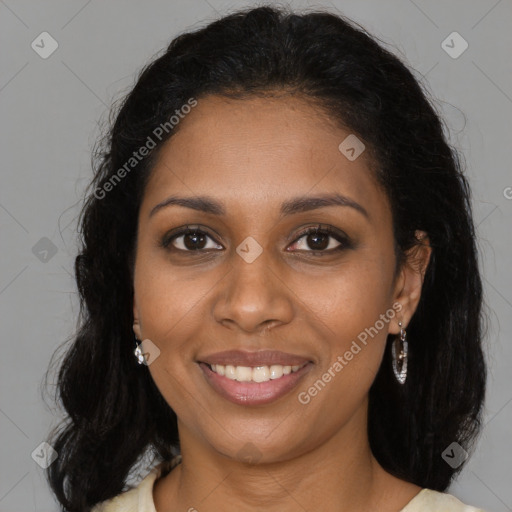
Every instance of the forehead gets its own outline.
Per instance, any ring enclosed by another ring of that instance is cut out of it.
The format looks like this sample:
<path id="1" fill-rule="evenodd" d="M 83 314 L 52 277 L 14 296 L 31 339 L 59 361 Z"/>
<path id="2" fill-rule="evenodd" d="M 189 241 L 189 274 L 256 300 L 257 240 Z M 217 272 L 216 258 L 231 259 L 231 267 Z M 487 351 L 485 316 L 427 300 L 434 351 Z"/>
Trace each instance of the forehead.
<path id="1" fill-rule="evenodd" d="M 215 96 L 208 96 L 198 101 L 198 105 L 180 121 L 177 132 L 162 147 L 145 191 L 142 209 L 147 209 L 170 194 L 177 192 L 188 195 L 212 195 L 234 208 L 261 206 L 263 200 L 268 206 L 272 198 L 282 200 L 292 196 L 339 192 L 374 209 L 387 210 L 387 198 L 375 179 L 367 150 L 351 162 L 339 148 L 341 142 L 353 134 L 328 118 L 324 111 L 305 99 L 287 95 L 269 98 L 231 99 Z"/>

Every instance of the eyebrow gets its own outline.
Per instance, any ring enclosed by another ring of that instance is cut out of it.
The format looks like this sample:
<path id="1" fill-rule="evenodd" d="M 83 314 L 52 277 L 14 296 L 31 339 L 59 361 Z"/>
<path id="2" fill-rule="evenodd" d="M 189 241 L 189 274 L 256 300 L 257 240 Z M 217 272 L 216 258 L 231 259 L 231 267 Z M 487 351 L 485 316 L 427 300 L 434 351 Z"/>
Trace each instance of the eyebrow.
<path id="1" fill-rule="evenodd" d="M 340 206 L 351 207 L 362 214 L 369 220 L 369 215 L 366 209 L 358 203 L 351 199 L 343 195 L 336 193 L 305 197 L 296 197 L 282 203 L 280 211 L 280 217 L 282 217 L 330 206 Z M 176 196 L 170 196 L 152 208 L 149 214 L 150 218 L 159 211 L 169 206 L 176 205 L 215 215 L 225 215 L 226 211 L 222 204 L 217 201 L 213 198 L 208 196 L 194 196 L 190 197 Z"/>

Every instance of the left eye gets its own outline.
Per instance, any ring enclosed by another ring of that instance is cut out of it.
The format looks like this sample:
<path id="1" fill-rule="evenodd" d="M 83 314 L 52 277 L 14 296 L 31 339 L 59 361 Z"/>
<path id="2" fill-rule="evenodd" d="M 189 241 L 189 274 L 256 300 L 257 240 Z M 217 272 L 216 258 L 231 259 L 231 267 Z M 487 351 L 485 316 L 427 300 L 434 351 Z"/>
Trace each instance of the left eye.
<path id="1" fill-rule="evenodd" d="M 316 251 L 325 252 L 339 249 L 345 246 L 346 242 L 342 236 L 338 235 L 327 229 L 312 228 L 303 233 L 294 243 L 296 249 L 301 250 L 308 250 L 307 245 L 311 251 Z M 304 239 L 304 241 L 300 241 Z"/>

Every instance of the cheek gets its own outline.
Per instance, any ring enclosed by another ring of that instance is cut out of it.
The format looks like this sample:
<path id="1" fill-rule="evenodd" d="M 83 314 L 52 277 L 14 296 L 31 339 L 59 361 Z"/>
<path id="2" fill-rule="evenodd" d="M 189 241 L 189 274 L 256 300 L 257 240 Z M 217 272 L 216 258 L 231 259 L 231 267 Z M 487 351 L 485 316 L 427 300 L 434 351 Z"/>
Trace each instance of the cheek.
<path id="1" fill-rule="evenodd" d="M 200 311 L 205 299 L 211 291 L 218 279 L 214 273 L 206 271 L 200 272 L 194 272 L 189 269 L 182 270 L 178 267 L 174 267 L 164 257 L 146 254 L 142 250 L 138 257 L 134 282 L 143 335 L 148 338 L 163 342 L 172 339 L 178 340 L 183 339 L 177 334 L 187 326 L 192 325 L 200 319 Z"/>
<path id="2" fill-rule="evenodd" d="M 322 321 L 343 330 L 354 328 L 363 329 L 368 326 L 368 322 L 374 323 L 378 318 L 390 305 L 393 278 L 392 273 L 392 264 L 386 262 L 386 258 L 376 259 L 366 259 L 358 255 L 335 270 L 331 270 L 327 273 L 315 275 L 297 274 L 297 288 L 300 289 L 301 300 L 307 303 L 308 307 L 317 314 Z"/>
<path id="3" fill-rule="evenodd" d="M 366 373 L 372 379 L 377 371 L 384 351 L 390 321 L 394 315 L 394 310 L 390 310 L 391 306 L 393 277 L 392 270 L 394 263 L 392 257 L 368 258 L 359 255 L 335 272 L 314 277 L 304 274 L 297 278 L 296 286 L 297 294 L 304 304 L 311 322 L 316 323 L 316 329 L 323 334 L 319 338 L 322 345 L 319 351 L 322 355 L 322 371 L 331 366 L 341 355 L 348 362 L 344 371 L 346 376 Z"/>
<path id="4" fill-rule="evenodd" d="M 197 371 L 191 351 L 194 344 L 195 333 L 199 332 L 204 324 L 203 301 L 215 282 L 208 277 L 208 273 L 203 273 L 201 278 L 190 282 L 183 279 L 183 273 L 170 268 L 170 265 L 156 259 L 146 258 L 141 254 L 135 277 L 135 285 L 142 335 L 146 339 L 150 339 L 160 350 L 159 355 L 149 367 L 150 373 L 157 387 L 171 408 L 182 418 L 186 418 L 189 413 L 190 405 L 196 399 L 189 392 L 192 372 Z"/>
<path id="5" fill-rule="evenodd" d="M 367 261 L 349 266 L 326 279 L 312 279 L 303 277 L 305 310 L 312 312 L 311 317 L 321 334 L 317 339 L 321 360 L 315 374 L 306 385 L 300 389 L 299 401 L 304 407 L 300 410 L 304 418 L 330 418 L 324 426 L 335 431 L 350 418 L 363 402 L 373 382 L 381 364 L 386 342 L 390 319 L 395 315 L 391 308 L 390 293 L 392 278 L 389 273 L 389 266 L 381 261 Z"/>

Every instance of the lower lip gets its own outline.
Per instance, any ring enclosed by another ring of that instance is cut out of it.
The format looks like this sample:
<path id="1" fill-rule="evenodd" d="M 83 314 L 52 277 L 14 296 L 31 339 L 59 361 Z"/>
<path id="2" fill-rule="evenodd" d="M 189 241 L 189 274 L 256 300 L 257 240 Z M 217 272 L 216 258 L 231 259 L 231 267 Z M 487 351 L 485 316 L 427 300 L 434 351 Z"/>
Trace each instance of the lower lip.
<path id="1" fill-rule="evenodd" d="M 285 395 L 295 388 L 300 380 L 312 367 L 312 363 L 310 362 L 296 372 L 292 372 L 277 379 L 272 379 L 266 382 L 257 383 L 255 382 L 242 382 L 222 376 L 211 370 L 207 364 L 201 362 L 198 364 L 206 377 L 208 382 L 216 392 L 226 399 L 236 404 L 243 405 L 258 405 L 267 404 L 277 400 Z"/>

